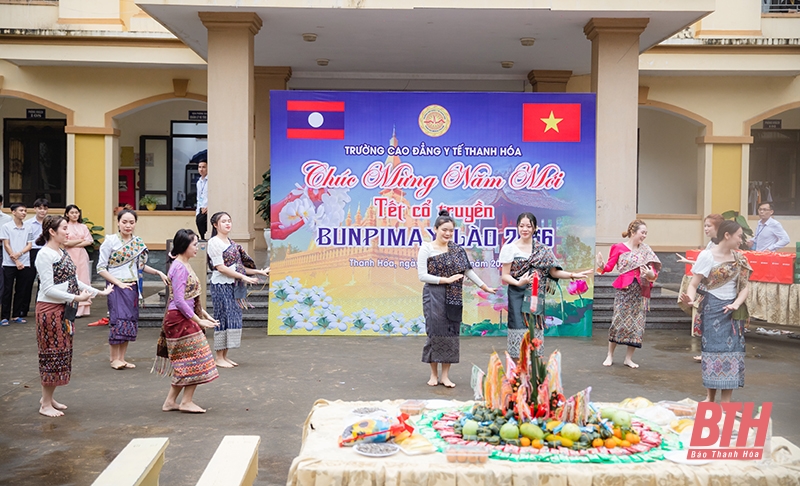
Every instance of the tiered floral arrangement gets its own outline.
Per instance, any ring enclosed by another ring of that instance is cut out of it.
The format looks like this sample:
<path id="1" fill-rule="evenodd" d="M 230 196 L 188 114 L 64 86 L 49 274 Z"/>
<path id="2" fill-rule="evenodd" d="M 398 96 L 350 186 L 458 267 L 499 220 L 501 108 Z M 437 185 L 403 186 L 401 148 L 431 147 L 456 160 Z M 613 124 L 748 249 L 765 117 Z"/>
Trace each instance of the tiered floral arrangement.
<path id="1" fill-rule="evenodd" d="M 476 397 L 484 400 L 468 409 L 425 414 L 418 423 L 420 431 L 443 451 L 453 445 L 466 445 L 487 448 L 493 458 L 521 461 L 569 462 L 649 462 L 663 459 L 663 451 L 682 448 L 679 441 L 662 436 L 660 432 L 638 420 L 634 420 L 628 412 L 610 407 L 601 410 L 590 401 L 591 386 L 565 399 L 561 381 L 561 356 L 559 351 L 554 351 L 545 364 L 536 353 L 542 343 L 526 334 L 521 346 L 520 361 L 515 363 L 506 352 L 505 367 L 496 352 L 491 355 L 486 373 L 478 370 L 473 374 Z"/>

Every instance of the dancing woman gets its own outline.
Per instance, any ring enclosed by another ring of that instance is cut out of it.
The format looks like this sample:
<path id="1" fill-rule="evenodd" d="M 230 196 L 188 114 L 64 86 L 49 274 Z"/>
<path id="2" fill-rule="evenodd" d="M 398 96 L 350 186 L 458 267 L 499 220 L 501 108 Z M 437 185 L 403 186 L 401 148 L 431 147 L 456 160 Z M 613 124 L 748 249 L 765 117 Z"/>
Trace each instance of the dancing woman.
<path id="1" fill-rule="evenodd" d="M 748 317 L 745 302 L 749 292 L 749 278 L 752 270 L 744 256 L 736 251 L 742 243 L 743 229 L 734 221 L 724 221 L 719 227 L 716 238 L 711 239 L 717 246 L 701 252 L 692 268 L 693 276 L 686 293 L 680 294 L 683 303 L 697 307 L 702 333 L 702 374 L 703 384 L 707 391 L 706 401 L 714 402 L 717 390 L 721 390 L 721 402 L 730 402 L 733 389 L 744 387 L 745 359 L 745 348 L 744 325 Z"/>
<path id="2" fill-rule="evenodd" d="M 163 376 L 172 376 L 172 383 L 166 399 L 162 407 L 162 411 L 178 411 L 190 413 L 203 413 L 207 411 L 195 404 L 193 398 L 197 385 L 211 382 L 219 377 L 203 328 L 212 328 L 217 324 L 200 304 L 201 285 L 199 280 L 189 265 L 189 260 L 197 255 L 197 236 L 191 229 L 180 229 L 174 237 L 172 254 L 175 258 L 170 267 L 168 274 L 168 303 L 157 348 L 157 356 L 152 370 Z M 179 404 L 178 397 L 182 390 L 183 396 Z"/>
<path id="3" fill-rule="evenodd" d="M 431 374 L 427 384 L 432 387 L 441 384 L 448 388 L 454 388 L 455 384 L 449 378 L 450 364 L 459 362 L 460 354 L 460 330 L 463 309 L 462 280 L 465 275 L 484 291 L 494 294 L 495 290 L 488 287 L 473 270 L 465 250 L 460 246 L 451 241 L 454 233 L 454 221 L 447 210 L 441 210 L 434 224 L 435 238 L 431 243 L 425 242 L 420 246 L 417 263 L 419 280 L 425 283 L 423 290 L 423 309 L 426 325 L 427 340 L 423 350 L 422 361 L 430 364 Z M 439 378 L 438 363 L 441 363 L 441 381 Z"/>
<path id="4" fill-rule="evenodd" d="M 498 259 L 502 265 L 502 281 L 508 285 L 508 326 L 507 349 L 511 358 L 519 359 L 521 341 L 526 331 L 532 329 L 532 337 L 544 341 L 545 318 L 544 307 L 546 293 L 557 279 L 585 279 L 591 271 L 576 273 L 563 271 L 551 249 L 534 238 L 537 231 L 537 219 L 532 213 L 526 212 L 517 216 L 517 227 L 519 238 L 514 242 L 503 246 Z M 535 290 L 536 295 L 532 295 L 531 303 L 526 310 L 523 304 L 526 294 Z M 543 356 L 543 345 L 535 349 L 538 356 Z M 529 290 L 535 280 L 537 288 Z"/>
<path id="5" fill-rule="evenodd" d="M 719 226 L 725 219 L 719 214 L 710 214 L 704 220 L 703 228 L 705 236 L 710 239 L 705 248 L 710 251 L 715 245 L 712 239 L 716 237 Z M 692 307 L 691 312 L 693 325 L 691 327 L 691 334 L 693 337 L 700 336 L 701 330 L 695 323 L 700 321 L 696 319 L 696 308 Z M 679 294 L 685 293 L 691 279 L 691 275 L 683 275 Z M 682 255 L 676 253 L 678 263 L 694 264 L 695 262 Z M 701 362 L 701 355 L 692 357 L 697 362 Z M 688 309 L 683 309 L 688 312 Z"/>
<path id="6" fill-rule="evenodd" d="M 108 299 L 109 323 L 109 339 L 111 367 L 115 369 L 135 368 L 135 365 L 126 361 L 125 356 L 129 341 L 135 341 L 138 333 L 139 301 L 142 296 L 142 272 L 159 276 L 166 285 L 168 280 L 164 273 L 147 265 L 148 249 L 141 238 L 133 235 L 138 218 L 135 211 L 126 208 L 117 212 L 118 234 L 106 236 L 100 248 L 97 269 L 98 274 L 115 287 L 116 291 Z"/>
<path id="7" fill-rule="evenodd" d="M 643 242 L 647 236 L 647 228 L 644 221 L 638 219 L 631 222 L 622 236 L 628 238 L 627 242 L 615 244 L 611 247 L 608 262 L 604 264 L 602 255 L 598 252 L 597 256 L 598 272 L 602 274 L 610 272 L 616 267 L 620 274 L 613 283 L 615 290 L 614 310 L 609 335 L 608 355 L 602 365 L 610 367 L 613 363 L 613 353 L 618 343 L 628 346 L 624 362 L 626 366 L 636 369 L 640 366 L 632 361 L 635 348 L 641 348 L 645 324 L 645 314 L 648 307 L 652 284 L 656 279 L 661 267 L 660 261 L 650 247 Z"/>
<path id="8" fill-rule="evenodd" d="M 36 260 L 36 266 L 39 277 L 39 287 L 35 311 L 36 315 L 39 365 L 42 388 L 39 413 L 51 417 L 63 416 L 66 406 L 56 401 L 53 396 L 56 387 L 68 384 L 71 378 L 72 356 L 75 312 L 79 303 L 84 302 L 97 295 L 108 295 L 114 289 L 110 286 L 103 291 L 98 291 L 78 280 L 76 276 L 76 267 L 69 255 L 62 247 L 68 238 L 67 220 L 60 216 L 46 216 L 42 223 L 42 232 L 35 243 L 41 247 Z"/>
<path id="9" fill-rule="evenodd" d="M 207 255 L 213 269 L 210 287 L 215 317 L 218 323 L 214 333 L 214 347 L 216 354 L 216 363 L 218 367 L 229 368 L 239 365 L 228 357 L 228 349 L 240 348 L 243 323 L 242 318 L 242 308 L 248 305 L 246 299 L 247 292 L 246 284 L 254 284 L 259 281 L 253 275 L 269 276 L 269 268 L 259 270 L 255 268 L 255 263 L 239 244 L 229 239 L 232 223 L 231 216 L 224 212 L 218 212 L 211 216 L 212 237 L 208 242 Z"/>

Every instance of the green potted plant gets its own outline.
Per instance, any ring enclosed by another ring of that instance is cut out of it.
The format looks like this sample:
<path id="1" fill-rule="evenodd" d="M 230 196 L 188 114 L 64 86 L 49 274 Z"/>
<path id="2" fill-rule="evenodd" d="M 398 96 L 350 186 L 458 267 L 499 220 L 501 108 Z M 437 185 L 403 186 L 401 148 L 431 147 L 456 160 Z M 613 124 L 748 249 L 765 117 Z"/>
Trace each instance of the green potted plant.
<path id="1" fill-rule="evenodd" d="M 264 235 L 268 251 L 271 247 L 271 237 L 270 233 L 271 215 L 271 204 L 270 200 L 271 190 L 271 171 L 269 169 L 262 174 L 262 181 L 254 188 L 253 195 L 255 200 L 259 202 L 256 212 L 262 219 L 265 223 Z"/>
<path id="2" fill-rule="evenodd" d="M 90 232 L 93 239 L 93 243 L 85 248 L 90 254 L 96 251 L 100 248 L 102 240 L 104 236 L 103 232 L 105 227 L 96 225 L 91 221 L 85 217 L 82 219 L 82 223 L 86 225 Z"/>
<path id="3" fill-rule="evenodd" d="M 144 195 L 146 196 L 141 197 L 139 201 L 139 206 L 144 206 L 150 211 L 154 211 L 157 206 L 159 201 L 154 196 L 148 195 Z"/>
<path id="4" fill-rule="evenodd" d="M 730 210 L 722 213 L 722 217 L 727 220 L 732 220 L 739 224 L 742 227 L 744 236 L 740 249 L 744 250 L 748 250 L 750 249 L 747 243 L 748 238 L 752 238 L 754 234 L 753 231 L 750 227 L 745 216 L 740 214 L 738 211 Z"/>

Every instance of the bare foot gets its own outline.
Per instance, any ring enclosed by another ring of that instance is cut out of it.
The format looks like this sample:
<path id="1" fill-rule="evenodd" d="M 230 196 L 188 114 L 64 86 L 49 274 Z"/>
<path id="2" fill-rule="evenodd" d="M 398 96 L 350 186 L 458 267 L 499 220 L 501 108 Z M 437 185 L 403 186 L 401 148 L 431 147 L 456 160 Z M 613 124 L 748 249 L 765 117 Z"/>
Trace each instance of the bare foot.
<path id="1" fill-rule="evenodd" d="M 64 415 L 63 411 L 57 410 L 51 406 L 41 406 L 39 412 L 42 415 L 49 417 L 59 417 Z"/>
<path id="2" fill-rule="evenodd" d="M 438 377 L 431 377 L 427 383 L 428 386 L 438 386 L 439 384 Z"/>
<path id="3" fill-rule="evenodd" d="M 603 363 L 604 364 L 602 365 L 607 367 L 612 365 L 613 363 L 613 357 L 609 355 Z"/>
<path id="4" fill-rule="evenodd" d="M 702 356 L 695 356 L 693 357 L 694 361 L 698 362 L 702 362 Z"/>
<path id="5" fill-rule="evenodd" d="M 116 370 L 120 370 L 125 368 L 127 364 L 123 361 L 119 360 L 115 360 L 111 362 L 111 367 Z"/>
<path id="6" fill-rule="evenodd" d="M 225 358 L 226 361 L 235 367 L 238 366 L 238 363 L 235 362 L 229 358 Z"/>
<path id="7" fill-rule="evenodd" d="M 217 360 L 216 365 L 217 367 L 224 368 L 233 368 L 233 365 L 228 362 L 224 360 Z"/>
<path id="8" fill-rule="evenodd" d="M 624 365 L 629 367 L 633 369 L 635 369 L 639 367 L 640 366 L 632 361 L 626 361 L 625 360 Z"/>
<path id="9" fill-rule="evenodd" d="M 133 364 L 126 361 L 124 365 L 125 368 L 130 369 L 136 368 L 137 367 Z"/>
<path id="10" fill-rule="evenodd" d="M 52 407 L 58 410 L 66 410 L 68 407 L 65 405 L 58 402 L 54 399 L 51 399 L 51 403 Z M 44 399 L 40 398 L 40 405 L 42 404 L 43 400 Z"/>
<path id="11" fill-rule="evenodd" d="M 448 379 L 442 381 L 442 385 L 443 385 L 447 388 L 455 388 L 455 383 L 454 383 Z"/>
<path id="12" fill-rule="evenodd" d="M 179 407 L 179 410 L 184 413 L 205 413 L 207 410 L 200 407 L 192 402 L 186 404 L 182 403 Z"/>
<path id="13" fill-rule="evenodd" d="M 180 409 L 179 405 L 175 402 L 169 401 L 165 401 L 163 405 L 162 406 L 162 411 L 168 412 L 171 411 L 176 411 L 180 410 Z"/>

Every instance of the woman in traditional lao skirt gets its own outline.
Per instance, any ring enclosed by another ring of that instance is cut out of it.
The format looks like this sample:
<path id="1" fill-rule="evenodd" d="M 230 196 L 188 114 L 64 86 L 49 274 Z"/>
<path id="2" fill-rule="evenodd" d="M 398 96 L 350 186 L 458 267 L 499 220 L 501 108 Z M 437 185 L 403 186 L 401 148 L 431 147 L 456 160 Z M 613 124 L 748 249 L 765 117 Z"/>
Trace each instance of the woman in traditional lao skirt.
<path id="1" fill-rule="evenodd" d="M 46 216 L 42 223 L 42 233 L 35 242 L 42 247 L 37 256 L 36 266 L 40 281 L 36 306 L 37 337 L 40 374 L 42 383 L 42 395 L 39 413 L 51 417 L 62 416 L 66 406 L 53 399 L 55 388 L 69 383 L 71 374 L 74 317 L 64 315 L 68 303 L 75 311 L 78 303 L 86 301 L 96 295 L 107 295 L 114 289 L 110 287 L 101 292 L 79 281 L 76 277 L 76 268 L 69 255 L 61 248 L 68 237 L 67 221 L 62 216 Z"/>
<path id="2" fill-rule="evenodd" d="M 705 217 L 703 227 L 705 236 L 710 239 L 705 249 L 710 250 L 716 245 L 712 240 L 717 234 L 718 227 L 725 219 L 719 214 L 711 214 Z M 696 317 L 696 308 L 692 307 L 691 312 L 693 325 L 691 327 L 691 333 L 692 337 L 699 337 L 701 334 L 701 330 L 693 324 L 700 321 Z M 691 275 L 684 275 L 680 288 L 680 293 L 685 293 L 691 279 Z M 676 254 L 678 263 L 694 264 L 694 261 L 689 259 L 682 255 Z M 697 363 L 701 362 L 701 355 L 692 357 Z M 684 309 L 688 313 L 690 309 Z"/>
<path id="3" fill-rule="evenodd" d="M 269 276 L 269 269 L 258 270 L 253 260 L 239 244 L 229 239 L 232 223 L 231 216 L 224 212 L 218 212 L 211 216 L 212 238 L 208 241 L 207 254 L 213 268 L 210 288 L 214 310 L 214 315 L 218 323 L 214 333 L 214 347 L 216 354 L 217 367 L 230 368 L 239 365 L 228 357 L 228 349 L 240 348 L 242 328 L 242 309 L 248 306 L 246 284 L 254 284 L 259 281 L 251 275 Z"/>
<path id="4" fill-rule="evenodd" d="M 661 267 L 660 261 L 650 247 L 644 243 L 647 233 L 647 228 L 644 221 L 636 219 L 630 223 L 626 232 L 621 235 L 628 238 L 627 242 L 614 244 L 611 248 L 608 262 L 604 264 L 602 255 L 598 252 L 597 256 L 598 272 L 602 274 L 612 271 L 616 267 L 620 274 L 612 284 L 615 289 L 614 310 L 609 335 L 608 355 L 602 365 L 610 367 L 613 363 L 613 354 L 617 344 L 628 345 L 624 364 L 631 368 L 636 368 L 640 366 L 631 360 L 636 348 L 641 348 L 645 324 L 645 316 L 653 284 Z"/>
<path id="5" fill-rule="evenodd" d="M 137 340 L 139 309 L 138 303 L 141 298 L 143 272 L 159 276 L 166 285 L 168 279 L 164 273 L 147 265 L 148 250 L 142 239 L 133 235 L 138 216 L 133 210 L 125 209 L 117 213 L 119 234 L 106 236 L 100 248 L 97 269 L 98 274 L 116 287 L 116 291 L 108 298 L 109 320 L 109 339 L 111 367 L 115 369 L 135 368 L 135 365 L 126 361 L 125 356 L 129 342 Z"/>
<path id="6" fill-rule="evenodd" d="M 193 398 L 197 385 L 210 382 L 219 377 L 203 328 L 213 328 L 217 323 L 200 305 L 201 284 L 189 264 L 189 259 L 196 256 L 198 237 L 191 229 L 180 229 L 174 237 L 172 255 L 175 259 L 170 266 L 168 274 L 168 303 L 157 348 L 157 356 L 152 370 L 163 376 L 172 376 L 172 383 L 166 399 L 162 407 L 162 411 L 178 411 L 190 413 L 203 413 L 207 411 L 195 404 Z M 182 399 L 178 403 L 178 395 L 184 391 Z"/>
<path id="7" fill-rule="evenodd" d="M 517 227 L 519 238 L 514 242 L 503 246 L 498 259 L 502 265 L 502 281 L 508 285 L 508 326 L 507 349 L 511 358 L 519 359 L 520 345 L 524 335 L 530 328 L 533 334 L 532 338 L 544 340 L 545 318 L 544 308 L 546 292 L 552 293 L 556 279 L 586 279 L 586 272 L 574 273 L 563 271 L 551 249 L 533 238 L 537 231 L 537 218 L 531 213 L 527 212 L 519 215 L 517 219 Z M 537 355 L 542 356 L 544 346 L 539 346 L 536 350 Z"/>
<path id="8" fill-rule="evenodd" d="M 77 277 L 79 281 L 87 285 L 91 285 L 91 270 L 89 264 L 89 257 L 86 248 L 94 243 L 91 233 L 86 225 L 82 221 L 82 212 L 78 206 L 71 204 L 66 207 L 64 216 L 68 223 L 68 237 L 63 245 L 76 267 Z M 88 316 L 90 313 L 91 299 L 79 303 L 77 317 Z"/>
<path id="9" fill-rule="evenodd" d="M 721 402 L 730 402 L 733 389 L 744 387 L 745 359 L 745 346 L 744 327 L 748 314 L 745 302 L 749 292 L 749 278 L 752 270 L 744 256 L 736 251 L 742 243 L 742 229 L 735 221 L 724 221 L 719 226 L 717 236 L 711 240 L 717 245 L 701 252 L 692 268 L 693 276 L 686 293 L 681 294 L 682 303 L 698 307 L 697 319 L 702 330 L 702 374 L 703 384 L 707 389 L 707 401 L 714 402 L 717 391 L 721 390 Z M 702 283 L 703 290 L 697 290 Z"/>
<path id="10" fill-rule="evenodd" d="M 431 243 L 425 242 L 420 246 L 417 265 L 419 280 L 425 283 L 423 290 L 423 310 L 426 323 L 427 340 L 423 350 L 422 361 L 430 364 L 431 374 L 427 385 L 434 386 L 440 384 L 453 389 L 455 385 L 449 378 L 449 371 L 452 363 L 458 363 L 460 353 L 459 340 L 463 306 L 462 295 L 462 280 L 465 275 L 484 291 L 494 294 L 495 290 L 488 287 L 471 268 L 471 264 L 465 250 L 460 246 L 451 241 L 454 233 L 454 221 L 446 210 L 441 210 L 434 224 L 435 238 Z M 440 382 L 437 363 L 441 363 L 441 380 Z"/>

